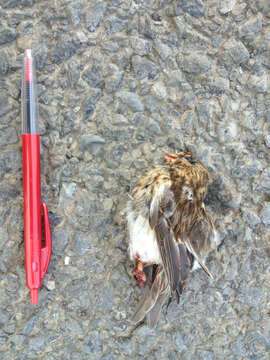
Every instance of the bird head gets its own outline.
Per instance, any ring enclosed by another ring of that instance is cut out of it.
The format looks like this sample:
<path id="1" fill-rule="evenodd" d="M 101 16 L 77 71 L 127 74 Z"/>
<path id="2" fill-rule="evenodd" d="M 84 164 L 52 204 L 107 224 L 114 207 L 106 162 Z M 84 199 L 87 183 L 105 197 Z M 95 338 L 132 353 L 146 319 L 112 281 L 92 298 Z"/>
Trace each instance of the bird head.
<path id="1" fill-rule="evenodd" d="M 165 157 L 166 162 L 168 163 L 171 169 L 174 182 L 173 186 L 176 196 L 178 200 L 182 204 L 196 204 L 200 206 L 206 195 L 208 183 L 210 179 L 210 174 L 208 170 L 200 161 L 196 160 L 190 152 L 184 151 L 177 154 L 166 154 Z"/>

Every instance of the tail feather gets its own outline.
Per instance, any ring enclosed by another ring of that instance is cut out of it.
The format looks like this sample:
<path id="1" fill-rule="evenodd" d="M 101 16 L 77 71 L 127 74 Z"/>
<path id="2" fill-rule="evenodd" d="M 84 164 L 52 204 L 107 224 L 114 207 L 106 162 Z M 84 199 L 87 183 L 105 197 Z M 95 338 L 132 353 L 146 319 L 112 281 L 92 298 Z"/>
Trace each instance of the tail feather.
<path id="1" fill-rule="evenodd" d="M 178 258 L 178 272 L 176 280 L 178 276 L 178 282 L 175 283 L 175 288 L 172 289 L 166 272 L 164 266 L 160 265 L 153 265 L 145 268 L 147 279 L 143 293 L 131 320 L 135 324 L 137 324 L 146 318 L 146 321 L 149 328 L 155 328 L 162 308 L 167 299 L 171 299 L 175 295 L 178 304 L 179 302 L 180 296 L 185 286 L 187 278 L 192 266 L 192 257 L 194 257 L 209 276 L 212 277 L 212 276 L 201 257 L 195 250 L 188 238 L 183 245 L 183 243 L 178 244 L 179 257 Z"/>
<path id="2" fill-rule="evenodd" d="M 158 298 L 155 304 L 151 310 L 146 314 L 146 318 L 147 324 L 149 328 L 155 328 L 157 324 L 160 314 L 162 308 L 169 295 L 170 294 L 166 291 L 164 291 Z"/>
<path id="3" fill-rule="evenodd" d="M 166 292 L 166 298 L 167 296 L 166 289 L 168 288 L 167 283 L 165 272 L 163 268 L 162 269 L 158 268 L 154 279 L 152 283 L 147 284 L 143 295 L 136 308 L 131 321 L 136 324 L 143 320 L 146 315 L 153 310 L 153 312 L 150 316 L 149 320 L 152 325 L 156 324 L 160 311 L 165 300 L 163 298 Z M 154 317 L 157 316 L 157 318 Z"/>

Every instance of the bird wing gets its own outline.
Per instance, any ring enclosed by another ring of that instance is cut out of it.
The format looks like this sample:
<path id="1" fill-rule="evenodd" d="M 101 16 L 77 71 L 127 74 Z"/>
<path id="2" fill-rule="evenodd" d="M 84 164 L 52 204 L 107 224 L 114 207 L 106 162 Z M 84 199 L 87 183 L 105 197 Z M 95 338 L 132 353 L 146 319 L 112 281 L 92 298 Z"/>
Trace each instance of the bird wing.
<path id="1" fill-rule="evenodd" d="M 182 254 L 183 249 L 179 247 L 175 239 L 174 232 L 173 230 L 178 220 L 177 209 L 173 193 L 171 190 L 171 183 L 169 181 L 157 187 L 154 192 L 150 206 L 149 219 L 150 226 L 155 232 L 158 245 L 162 261 L 169 285 L 171 294 L 175 291 L 179 294 L 181 291 L 181 286 L 183 279 L 185 276 L 181 271 L 185 269 L 185 264 L 181 264 L 182 260 L 187 258 Z"/>
<path id="2" fill-rule="evenodd" d="M 188 235 L 184 237 L 184 242 L 188 250 L 194 257 L 209 277 L 213 278 L 211 273 L 205 264 L 203 259 L 206 254 L 207 249 L 209 249 L 212 241 L 215 236 L 215 233 L 213 225 L 210 220 L 203 217 L 199 217 L 195 222 L 192 227 Z"/>

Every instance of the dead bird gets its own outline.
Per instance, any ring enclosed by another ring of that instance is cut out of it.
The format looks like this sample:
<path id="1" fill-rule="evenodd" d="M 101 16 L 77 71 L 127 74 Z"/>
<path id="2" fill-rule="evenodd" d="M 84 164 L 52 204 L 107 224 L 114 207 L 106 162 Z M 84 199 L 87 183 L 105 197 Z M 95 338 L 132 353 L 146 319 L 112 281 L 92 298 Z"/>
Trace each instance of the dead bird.
<path id="1" fill-rule="evenodd" d="M 202 268 L 208 276 L 213 278 L 205 262 L 206 256 L 216 243 L 216 232 L 212 221 L 206 210 L 204 202 L 210 177 L 209 171 L 202 163 L 194 159 L 190 152 L 182 152 L 176 155 L 169 154 L 165 156 L 166 164 L 155 168 L 141 177 L 133 192 L 132 197 L 127 206 L 127 219 L 129 235 L 129 251 L 130 259 L 135 262 L 136 266 L 132 273 L 135 279 L 144 290 L 144 294 L 139 302 L 132 319 L 135 324 L 140 322 L 146 317 L 147 325 L 152 328 L 156 326 L 163 304 L 176 296 L 177 302 L 186 285 L 186 281 L 190 273 L 197 268 Z"/>

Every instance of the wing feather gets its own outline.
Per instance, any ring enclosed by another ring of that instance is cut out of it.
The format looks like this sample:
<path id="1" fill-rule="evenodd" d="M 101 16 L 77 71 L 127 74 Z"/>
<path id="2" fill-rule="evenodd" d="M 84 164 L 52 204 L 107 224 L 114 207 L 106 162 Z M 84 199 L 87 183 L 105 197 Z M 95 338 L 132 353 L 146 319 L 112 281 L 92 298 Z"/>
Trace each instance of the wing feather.
<path id="1" fill-rule="evenodd" d="M 207 275 L 213 279 L 213 277 L 207 266 L 205 264 L 203 258 L 207 255 L 205 249 L 209 249 L 210 244 L 215 236 L 215 232 L 212 223 L 208 221 L 204 218 L 200 217 L 196 221 L 192 227 L 190 233 L 185 237 L 184 241 L 188 250 L 194 257 L 200 265 Z"/>
<path id="2" fill-rule="evenodd" d="M 162 261 L 168 280 L 171 292 L 175 291 L 179 286 L 181 279 L 180 266 L 181 268 L 180 255 L 178 245 L 175 240 L 173 229 L 174 225 L 177 221 L 177 211 L 173 193 L 170 189 L 171 183 L 168 181 L 157 188 L 155 192 L 150 206 L 149 219 L 150 226 L 154 229 Z"/>

